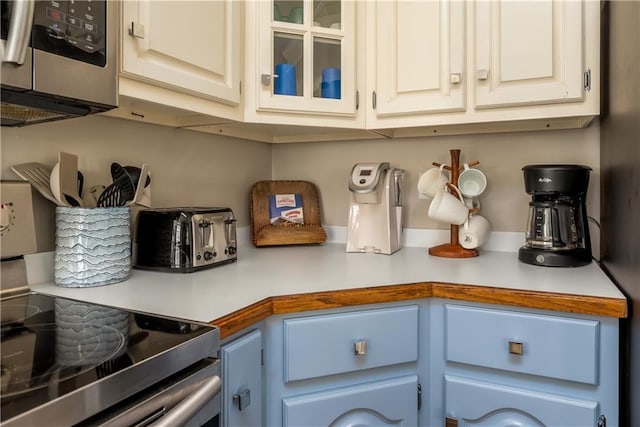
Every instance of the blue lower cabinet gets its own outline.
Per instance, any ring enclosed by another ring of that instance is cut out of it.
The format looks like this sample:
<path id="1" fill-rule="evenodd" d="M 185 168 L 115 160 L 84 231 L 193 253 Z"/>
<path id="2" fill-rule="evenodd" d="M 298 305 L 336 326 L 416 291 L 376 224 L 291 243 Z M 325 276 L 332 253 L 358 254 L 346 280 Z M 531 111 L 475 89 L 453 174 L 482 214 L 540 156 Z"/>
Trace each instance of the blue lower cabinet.
<path id="1" fill-rule="evenodd" d="M 389 379 L 376 381 L 297 396 L 283 398 L 283 425 L 293 427 L 331 426 L 335 427 L 358 426 L 417 426 L 418 421 L 418 378 L 415 374 Z"/>
<path id="2" fill-rule="evenodd" d="M 530 427 L 552 426 L 577 427 L 596 426 L 598 421 L 598 402 L 583 400 L 529 390 L 465 378 L 445 375 L 445 411 L 446 415 L 445 426 L 450 427 L 479 427 L 505 427 L 509 426 Z"/>
<path id="3" fill-rule="evenodd" d="M 222 424 L 224 427 L 263 426 L 262 399 L 262 335 L 260 330 L 256 330 L 222 347 L 223 400 L 222 404 L 223 412 Z"/>

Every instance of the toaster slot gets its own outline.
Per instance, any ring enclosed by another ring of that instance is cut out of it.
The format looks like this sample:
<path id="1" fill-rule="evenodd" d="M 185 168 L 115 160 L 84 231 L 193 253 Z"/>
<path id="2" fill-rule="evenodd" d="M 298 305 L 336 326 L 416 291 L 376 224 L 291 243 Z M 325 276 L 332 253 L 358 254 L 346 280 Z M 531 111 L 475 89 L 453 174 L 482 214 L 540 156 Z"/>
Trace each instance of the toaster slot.
<path id="1" fill-rule="evenodd" d="M 210 248 L 214 246 L 214 232 L 213 225 L 208 219 L 203 219 L 198 225 L 200 232 L 200 248 Z"/>

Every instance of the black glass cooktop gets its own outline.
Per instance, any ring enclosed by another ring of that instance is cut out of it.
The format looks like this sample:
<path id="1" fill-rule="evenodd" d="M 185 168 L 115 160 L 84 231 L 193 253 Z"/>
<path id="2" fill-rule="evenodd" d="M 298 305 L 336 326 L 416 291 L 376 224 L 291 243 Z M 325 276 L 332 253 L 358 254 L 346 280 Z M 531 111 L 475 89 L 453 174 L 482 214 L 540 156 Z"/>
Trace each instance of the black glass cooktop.
<path id="1" fill-rule="evenodd" d="M 96 411 L 117 402 L 206 357 L 215 356 L 219 346 L 217 329 L 209 325 L 161 317 L 67 299 L 34 293 L 1 300 L 1 400 L 0 414 L 3 423 L 20 414 L 67 399 L 83 399 L 90 393 L 108 394 L 97 406 Z"/>

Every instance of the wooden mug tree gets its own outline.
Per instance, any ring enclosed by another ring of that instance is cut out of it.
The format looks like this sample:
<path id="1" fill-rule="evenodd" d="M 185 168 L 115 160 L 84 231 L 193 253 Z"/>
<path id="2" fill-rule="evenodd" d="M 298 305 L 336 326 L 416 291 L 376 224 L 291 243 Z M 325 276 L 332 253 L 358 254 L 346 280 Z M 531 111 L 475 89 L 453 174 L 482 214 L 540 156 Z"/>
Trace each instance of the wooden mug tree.
<path id="1" fill-rule="evenodd" d="M 475 257 L 479 255 L 478 249 L 466 249 L 459 245 L 459 240 L 458 235 L 459 229 L 459 225 L 452 224 L 450 227 L 450 241 L 451 242 L 428 248 L 429 255 L 451 258 L 466 258 Z M 458 185 L 459 172 L 465 168 L 460 166 L 460 149 L 450 149 L 451 159 L 451 165 L 444 165 L 444 169 L 450 171 L 450 180 L 447 186 Z M 468 166 L 475 166 L 479 164 L 479 161 L 468 162 Z M 469 213 L 477 213 L 480 209 L 472 208 Z M 438 167 L 442 164 L 434 162 L 433 165 Z M 457 190 L 449 188 L 454 192 Z"/>

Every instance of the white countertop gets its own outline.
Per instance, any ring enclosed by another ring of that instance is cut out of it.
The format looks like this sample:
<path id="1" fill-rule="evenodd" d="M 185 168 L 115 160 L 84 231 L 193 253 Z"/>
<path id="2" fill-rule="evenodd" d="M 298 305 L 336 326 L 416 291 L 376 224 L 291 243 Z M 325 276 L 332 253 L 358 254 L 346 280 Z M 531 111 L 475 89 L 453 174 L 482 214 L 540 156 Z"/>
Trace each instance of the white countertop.
<path id="1" fill-rule="evenodd" d="M 129 309 L 198 321 L 208 322 L 271 296 L 422 282 L 439 282 L 488 286 L 530 291 L 563 293 L 595 297 L 625 298 L 594 261 L 588 266 L 573 268 L 548 268 L 528 265 L 518 261 L 516 252 L 481 251 L 479 257 L 463 259 L 452 259 L 429 256 L 426 247 L 405 247 L 392 255 L 346 253 L 344 243 L 328 243 L 323 245 L 256 248 L 249 244 L 239 246 L 237 262 L 190 274 L 153 272 L 133 269 L 130 279 L 121 283 L 91 288 L 62 288 L 49 281 L 31 284 L 32 290 L 48 294 Z"/>

